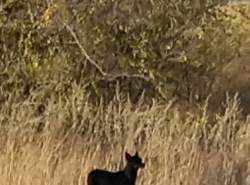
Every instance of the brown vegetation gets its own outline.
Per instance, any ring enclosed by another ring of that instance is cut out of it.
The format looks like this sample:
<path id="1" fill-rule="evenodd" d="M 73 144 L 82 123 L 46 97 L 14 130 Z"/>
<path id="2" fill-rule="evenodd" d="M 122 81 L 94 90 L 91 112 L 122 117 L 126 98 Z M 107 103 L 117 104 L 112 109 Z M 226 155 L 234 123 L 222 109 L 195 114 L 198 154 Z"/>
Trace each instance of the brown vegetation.
<path id="1" fill-rule="evenodd" d="M 144 170 L 140 172 L 137 184 L 200 184 L 234 184 L 241 185 L 248 184 L 248 176 L 249 135 L 249 120 L 241 121 L 238 116 L 237 104 L 232 100 L 228 100 L 226 113 L 217 116 L 214 126 L 208 128 L 206 111 L 204 110 L 202 116 L 189 115 L 185 120 L 181 118 L 181 113 L 172 108 L 169 109 L 170 105 L 162 106 L 156 103 L 150 108 L 142 111 L 139 107 L 131 111 L 131 103 L 118 104 L 112 103 L 105 109 L 101 104 L 98 109 L 92 110 L 85 99 L 77 94 L 64 102 L 58 100 L 54 103 L 49 104 L 43 114 L 38 117 L 34 115 L 34 104 L 30 101 L 26 101 L 21 104 L 9 99 L 1 110 L 1 136 L 0 179 L 3 184 L 51 184 L 55 185 L 78 184 L 85 184 L 87 173 L 97 167 L 112 170 L 121 169 L 126 163 L 123 155 L 125 150 L 132 152 L 139 150 L 147 165 Z M 36 124 L 43 121 L 46 126 L 41 133 L 36 131 Z M 70 129 L 64 130 L 66 120 L 74 125 Z"/>

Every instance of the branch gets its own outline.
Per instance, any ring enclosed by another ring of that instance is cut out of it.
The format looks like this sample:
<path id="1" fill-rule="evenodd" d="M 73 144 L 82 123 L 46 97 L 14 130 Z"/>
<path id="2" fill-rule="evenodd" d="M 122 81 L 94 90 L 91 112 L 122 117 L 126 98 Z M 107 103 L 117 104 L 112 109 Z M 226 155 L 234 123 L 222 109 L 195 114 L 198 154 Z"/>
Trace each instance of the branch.
<path id="1" fill-rule="evenodd" d="M 76 35 L 71 28 L 71 27 L 64 22 L 64 24 L 66 27 L 68 29 L 75 40 L 77 44 L 81 50 L 83 54 L 91 64 L 95 66 L 103 76 L 107 76 L 107 73 L 103 71 L 101 67 L 92 59 L 91 58 L 87 53 L 86 51 L 80 43 Z"/>
<path id="2" fill-rule="evenodd" d="M 124 73 L 124 72 L 114 75 L 108 74 L 107 72 L 103 71 L 103 69 L 89 56 L 84 48 L 81 44 L 79 40 L 74 32 L 70 26 L 64 22 L 63 23 L 64 25 L 68 30 L 71 34 L 75 40 L 78 46 L 82 52 L 83 54 L 86 58 L 93 66 L 97 68 L 99 72 L 104 76 L 102 77 L 106 77 L 106 79 L 104 80 L 112 81 L 118 78 L 119 77 L 135 78 L 139 78 L 145 80 L 145 81 L 149 81 L 149 78 L 139 74 L 134 74 Z"/>

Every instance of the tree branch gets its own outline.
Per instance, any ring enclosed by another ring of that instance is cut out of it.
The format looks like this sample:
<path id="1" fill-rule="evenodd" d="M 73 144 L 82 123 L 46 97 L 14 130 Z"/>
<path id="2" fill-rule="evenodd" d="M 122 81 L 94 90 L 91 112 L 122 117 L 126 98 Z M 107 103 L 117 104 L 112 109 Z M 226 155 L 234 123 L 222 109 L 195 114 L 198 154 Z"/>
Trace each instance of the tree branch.
<path id="1" fill-rule="evenodd" d="M 70 26 L 64 22 L 63 23 L 65 27 L 66 27 L 73 37 L 78 46 L 79 47 L 83 54 L 86 58 L 93 66 L 97 68 L 97 70 L 101 73 L 103 77 L 107 77 L 106 78 L 105 80 L 110 81 L 112 81 L 118 78 L 119 77 L 135 78 L 139 78 L 144 80 L 149 81 L 149 78 L 145 76 L 138 74 L 132 74 L 121 72 L 123 73 L 115 74 L 111 74 L 113 75 L 106 73 L 108 72 L 103 71 L 103 69 L 89 56 L 84 48 L 81 44 L 79 40 L 74 32 Z"/>

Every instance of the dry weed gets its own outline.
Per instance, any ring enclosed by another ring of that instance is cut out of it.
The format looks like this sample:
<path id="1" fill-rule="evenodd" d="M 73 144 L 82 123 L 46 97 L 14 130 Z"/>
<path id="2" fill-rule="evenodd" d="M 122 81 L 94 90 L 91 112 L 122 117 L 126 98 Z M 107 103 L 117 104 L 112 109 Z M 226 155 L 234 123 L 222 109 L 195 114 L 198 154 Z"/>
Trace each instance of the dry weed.
<path id="1" fill-rule="evenodd" d="M 250 133 L 249 120 L 242 121 L 238 117 L 237 100 L 228 98 L 225 114 L 217 116 L 215 124 L 208 127 L 206 111 L 202 116 L 191 115 L 182 120 L 181 112 L 168 105 L 161 105 L 155 102 L 151 108 L 141 109 L 141 107 L 133 108 L 129 102 L 123 103 L 114 100 L 106 109 L 101 105 L 96 109 L 90 106 L 81 93 L 77 92 L 70 97 L 63 99 L 51 99 L 44 112 L 39 115 L 35 113 L 37 104 L 29 100 L 20 103 L 12 97 L 2 106 L 0 114 L 1 122 L 1 129 L 0 182 L 4 185 L 29 185 L 33 184 L 40 185 L 76 185 L 85 184 L 86 174 L 95 167 L 115 170 L 123 168 L 125 162 L 124 157 L 125 150 L 132 153 L 139 149 L 140 155 L 145 159 L 146 168 L 140 171 L 137 184 L 178 185 L 214 185 L 218 184 L 233 185 L 249 185 L 248 174 L 248 161 L 250 141 Z M 43 132 L 37 132 L 36 127 L 41 121 L 44 125 Z"/>

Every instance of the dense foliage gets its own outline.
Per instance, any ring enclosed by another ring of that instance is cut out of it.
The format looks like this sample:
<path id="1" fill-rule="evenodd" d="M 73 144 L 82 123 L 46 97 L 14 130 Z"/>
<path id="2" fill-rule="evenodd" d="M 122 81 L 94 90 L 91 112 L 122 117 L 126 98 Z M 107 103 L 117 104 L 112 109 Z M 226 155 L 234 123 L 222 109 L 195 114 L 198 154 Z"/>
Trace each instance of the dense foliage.
<path id="1" fill-rule="evenodd" d="M 129 95 L 132 101 L 137 102 L 142 94 L 147 98 L 161 98 L 165 99 L 178 96 L 187 100 L 194 98 L 201 100 L 214 90 L 212 85 L 216 75 L 216 67 L 220 66 L 221 62 L 249 52 L 247 33 L 247 25 L 239 30 L 239 26 L 248 19 L 244 13 L 249 11 L 243 7 L 237 8 L 228 8 L 228 4 L 220 8 L 217 1 L 203 1 L 201 2 L 188 0 L 162 1 L 139 0 L 109 1 L 70 1 L 47 4 L 46 1 L 18 0 L 4 3 L 0 17 L 1 25 L 0 49 L 1 53 L 1 71 L 0 81 L 2 102 L 9 94 L 17 91 L 21 98 L 26 97 L 33 97 L 40 101 L 52 95 L 66 95 L 71 92 L 72 85 L 79 85 L 85 93 L 91 95 L 92 100 L 100 100 L 101 96 L 106 101 L 110 101 L 116 93 Z M 227 12 L 228 10 L 236 12 L 239 17 Z"/>

